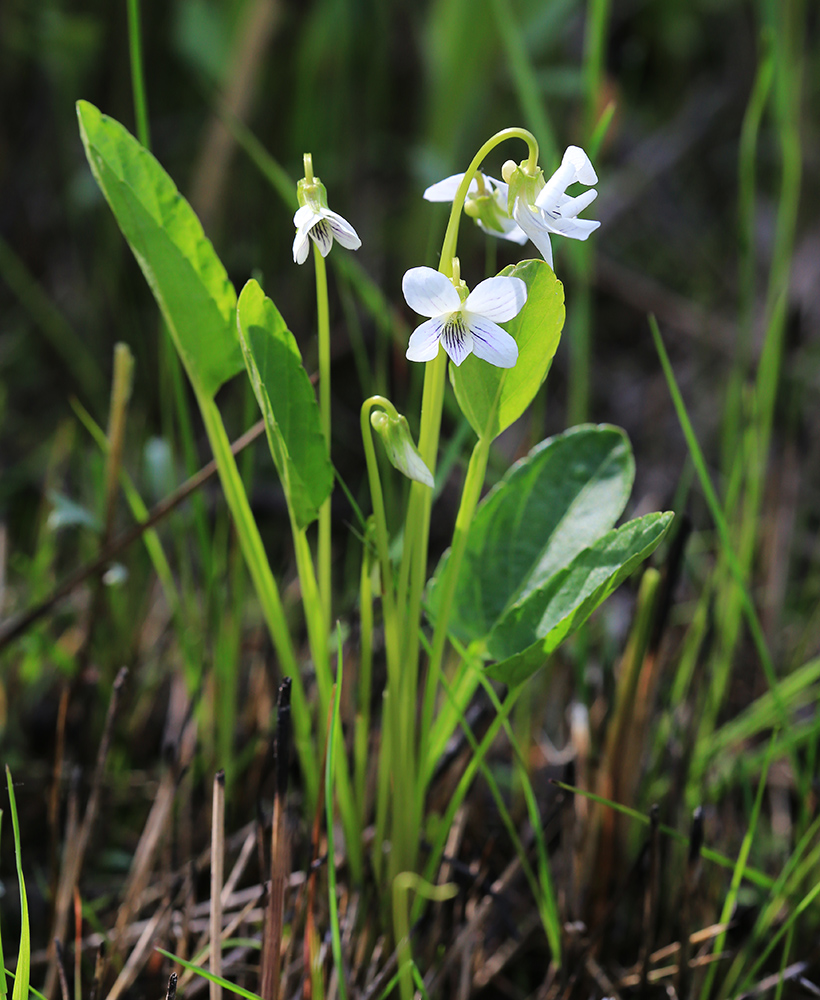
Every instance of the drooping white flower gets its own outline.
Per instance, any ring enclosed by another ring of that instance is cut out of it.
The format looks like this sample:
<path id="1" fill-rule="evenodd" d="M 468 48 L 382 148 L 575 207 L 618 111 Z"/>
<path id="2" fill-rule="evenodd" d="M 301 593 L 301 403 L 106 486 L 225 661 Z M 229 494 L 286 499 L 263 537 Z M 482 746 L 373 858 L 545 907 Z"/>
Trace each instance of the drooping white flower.
<path id="1" fill-rule="evenodd" d="M 318 246 L 322 257 L 326 257 L 333 243 L 334 238 L 344 247 L 355 250 L 361 246 L 361 241 L 353 227 L 342 217 L 328 208 L 326 187 L 313 172 L 312 157 L 310 153 L 304 153 L 305 176 L 297 183 L 297 195 L 299 207 L 293 219 L 296 230 L 293 246 L 293 258 L 296 263 L 301 264 L 307 259 L 310 239 Z"/>
<path id="2" fill-rule="evenodd" d="M 509 193 L 507 184 L 478 171 L 469 186 L 464 209 L 487 234 L 497 237 L 510 240 L 522 245 L 527 242 L 527 236 L 510 215 L 508 209 Z M 425 190 L 423 197 L 430 202 L 452 202 L 456 196 L 457 190 L 464 176 L 463 173 L 450 176 L 432 185 Z"/>
<path id="3" fill-rule="evenodd" d="M 435 358 L 441 345 L 454 363 L 459 366 L 470 353 L 498 367 L 511 368 L 517 363 L 518 347 L 513 337 L 497 324 L 515 317 L 526 303 L 527 287 L 524 281 L 516 277 L 499 276 L 486 279 L 464 298 L 449 279 L 434 269 L 423 266 L 409 269 L 403 277 L 402 288 L 407 304 L 417 313 L 430 318 L 416 328 L 410 338 L 406 356 L 411 361 L 427 362 Z"/>
<path id="4" fill-rule="evenodd" d="M 307 258 L 310 239 L 316 243 L 323 257 L 327 256 L 335 238 L 344 248 L 355 250 L 361 246 L 361 241 L 353 227 L 341 216 L 326 207 L 305 204 L 298 209 L 294 216 L 296 232 L 293 244 L 293 255 L 295 263 L 302 264 Z"/>
<path id="5" fill-rule="evenodd" d="M 576 197 L 566 195 L 566 188 L 577 181 L 588 186 L 597 183 L 598 178 L 586 153 L 579 146 L 569 146 L 565 152 L 560 166 L 545 183 L 541 172 L 533 176 L 509 160 L 503 167 L 504 177 L 510 187 L 511 212 L 513 219 L 535 245 L 549 265 L 554 266 L 550 237 L 551 232 L 574 239 L 585 240 L 601 225 L 599 221 L 576 218 L 597 196 L 597 191 L 591 189 Z"/>

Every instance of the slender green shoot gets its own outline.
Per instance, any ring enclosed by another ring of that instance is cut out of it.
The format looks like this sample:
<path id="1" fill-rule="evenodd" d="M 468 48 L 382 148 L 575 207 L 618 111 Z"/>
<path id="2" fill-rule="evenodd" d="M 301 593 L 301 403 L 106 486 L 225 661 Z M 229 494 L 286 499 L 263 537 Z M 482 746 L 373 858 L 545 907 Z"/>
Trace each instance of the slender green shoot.
<path id="1" fill-rule="evenodd" d="M 328 899 L 332 949 L 338 984 L 339 1000 L 347 1000 L 347 989 L 342 950 L 339 920 L 335 862 L 334 801 L 336 758 L 344 753 L 339 726 L 340 703 L 343 678 L 343 655 L 341 633 L 337 630 L 338 641 L 337 656 L 337 675 L 333 692 L 325 767 L 325 801 L 328 861 Z"/>
<path id="2" fill-rule="evenodd" d="M 731 881 L 718 922 L 727 925 L 734 911 L 747 861 L 756 832 L 769 769 L 778 741 L 776 731 L 771 738 L 767 755 L 759 780 L 757 792 L 747 828 L 733 872 Z M 702 1000 L 708 1000 L 717 970 L 717 963 L 713 962 L 708 966 L 701 993 Z M 727 934 L 725 929 L 714 939 L 713 954 L 718 956 L 723 950 Z"/>
<path id="3" fill-rule="evenodd" d="M 18 816 L 12 778 L 10 769 L 6 765 L 6 776 L 13 830 L 13 836 L 20 900 L 20 910 L 21 932 L 15 972 L 12 1000 L 27 1000 L 29 992 L 31 956 L 30 928 L 27 896 L 22 865 L 21 841 Z"/>

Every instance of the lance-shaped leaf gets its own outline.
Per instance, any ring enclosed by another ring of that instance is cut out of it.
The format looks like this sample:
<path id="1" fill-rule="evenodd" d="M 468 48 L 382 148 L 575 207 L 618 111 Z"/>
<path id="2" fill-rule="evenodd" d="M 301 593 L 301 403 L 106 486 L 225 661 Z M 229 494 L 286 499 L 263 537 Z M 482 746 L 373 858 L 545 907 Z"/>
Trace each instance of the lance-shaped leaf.
<path id="1" fill-rule="evenodd" d="M 319 508 L 330 493 L 333 483 L 333 471 L 321 425 L 320 413 L 310 380 L 304 368 L 296 341 L 273 302 L 267 298 L 256 280 L 249 280 L 240 294 L 237 311 L 237 319 L 242 350 L 255 395 L 264 419 L 270 449 L 280 477 L 290 510 L 298 527 L 304 528 L 318 517 Z"/>
<path id="2" fill-rule="evenodd" d="M 574 557 L 613 526 L 627 503 L 634 477 L 634 459 L 624 431 L 609 425 L 582 425 L 540 443 L 525 458 L 513 466 L 479 506 L 471 524 L 456 589 L 449 628 L 463 643 L 486 638 L 507 610 L 571 562 Z M 427 599 L 433 618 L 437 614 L 438 586 L 449 556 L 444 554 Z"/>
<path id="3" fill-rule="evenodd" d="M 488 654 L 499 661 L 488 668 L 490 677 L 512 685 L 521 683 L 544 664 L 547 658 L 565 638 L 578 628 L 589 616 L 657 547 L 673 518 L 672 512 L 648 514 L 606 534 L 593 545 L 580 552 L 571 563 L 509 610 L 493 630 L 488 643 Z"/>
<path id="4" fill-rule="evenodd" d="M 160 164 L 124 127 L 87 102 L 79 101 L 77 107 L 81 135 L 91 169 L 154 294 L 193 385 L 200 393 L 212 398 L 220 386 L 242 369 L 242 358 L 235 330 L 236 295 L 224 269 L 194 212 Z"/>
<path id="5" fill-rule="evenodd" d="M 563 287 L 544 260 L 530 260 L 503 269 L 499 275 L 518 277 L 527 284 L 527 301 L 516 317 L 503 325 L 518 344 L 519 356 L 516 365 L 509 369 L 497 368 L 471 354 L 458 366 L 450 364 L 450 377 L 459 405 L 478 436 L 495 438 L 523 414 L 545 379 L 559 342 L 565 316 Z"/>

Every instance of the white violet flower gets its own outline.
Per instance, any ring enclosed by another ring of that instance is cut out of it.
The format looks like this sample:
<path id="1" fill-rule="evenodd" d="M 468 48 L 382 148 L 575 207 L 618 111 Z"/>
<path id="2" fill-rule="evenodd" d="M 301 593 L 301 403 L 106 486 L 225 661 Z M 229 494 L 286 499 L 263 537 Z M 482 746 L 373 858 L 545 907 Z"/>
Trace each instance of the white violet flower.
<path id="1" fill-rule="evenodd" d="M 297 184 L 297 194 L 300 207 L 296 212 L 293 219 L 296 230 L 293 246 L 293 258 L 296 263 L 303 264 L 307 258 L 310 239 L 318 246 L 322 257 L 326 257 L 331 248 L 334 238 L 345 248 L 355 250 L 361 246 L 361 241 L 352 225 L 341 216 L 328 208 L 326 188 L 313 173 L 311 154 L 304 154 L 305 176 Z"/>
<path id="2" fill-rule="evenodd" d="M 528 288 L 522 279 L 505 276 L 492 277 L 482 281 L 469 295 L 463 282 L 457 288 L 446 276 L 431 268 L 422 266 L 407 270 L 402 282 L 402 289 L 408 305 L 417 313 L 430 318 L 416 328 L 410 338 L 406 356 L 411 361 L 427 362 L 435 358 L 441 345 L 454 364 L 460 365 L 470 353 L 498 367 L 511 368 L 517 363 L 518 347 L 513 337 L 497 324 L 515 318 L 525 304 Z"/>
<path id="3" fill-rule="evenodd" d="M 519 167 L 511 161 L 506 162 L 502 170 L 510 190 L 510 206 L 513 219 L 535 245 L 548 264 L 553 267 L 553 257 L 549 234 L 554 233 L 578 240 L 586 240 L 590 234 L 600 226 L 600 222 L 576 218 L 597 196 L 597 190 L 591 189 L 573 198 L 565 194 L 567 187 L 576 182 L 589 186 L 597 183 L 598 178 L 587 154 L 579 146 L 569 146 L 565 152 L 560 166 L 545 183 L 541 171 L 534 176 L 527 173 L 523 164 Z"/>
<path id="4" fill-rule="evenodd" d="M 334 238 L 345 248 L 355 250 L 361 246 L 361 241 L 353 227 L 341 216 L 325 207 L 316 209 L 306 203 L 296 211 L 293 222 L 297 229 L 293 244 L 293 255 L 295 263 L 302 264 L 307 258 L 310 239 L 316 243 L 323 257 L 326 257 L 332 245 Z"/>
<path id="5" fill-rule="evenodd" d="M 478 171 L 469 186 L 464 208 L 465 212 L 472 217 L 480 228 L 490 235 L 513 241 L 521 245 L 527 242 L 528 237 L 510 215 L 508 210 L 509 192 L 507 184 Z M 428 187 L 424 192 L 423 197 L 430 202 L 453 202 L 464 173 L 450 176 Z"/>

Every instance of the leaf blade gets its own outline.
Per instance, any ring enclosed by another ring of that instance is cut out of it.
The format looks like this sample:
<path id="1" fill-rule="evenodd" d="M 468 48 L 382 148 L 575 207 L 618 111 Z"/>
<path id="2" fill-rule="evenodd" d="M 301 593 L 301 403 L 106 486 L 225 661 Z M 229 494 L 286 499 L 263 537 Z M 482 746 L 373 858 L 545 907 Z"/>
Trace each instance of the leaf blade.
<path id="1" fill-rule="evenodd" d="M 275 305 L 264 293 L 257 282 L 251 278 L 244 287 L 238 300 L 237 323 L 244 362 L 265 423 L 269 446 L 295 521 L 301 530 L 318 517 L 319 509 L 332 490 L 333 472 L 322 428 L 318 404 L 296 342 Z"/>
<path id="2" fill-rule="evenodd" d="M 556 574 L 512 609 L 494 628 L 488 643 L 489 652 L 498 662 L 488 668 L 489 677 L 511 684 L 521 683 L 537 670 L 551 652 L 585 621 L 600 604 L 653 552 L 664 536 L 673 518 L 672 512 L 647 514 L 611 531 L 577 555 L 571 564 Z"/>
<path id="3" fill-rule="evenodd" d="M 495 438 L 522 415 L 545 380 L 559 342 L 565 316 L 563 286 L 549 266 L 542 260 L 530 260 L 502 269 L 500 275 L 517 277 L 524 281 L 528 290 L 527 302 L 517 317 L 501 326 L 517 341 L 520 356 L 514 368 L 508 369 L 497 368 L 471 354 L 459 366 L 450 365 L 450 377 L 459 405 L 478 436 Z"/>
<path id="4" fill-rule="evenodd" d="M 81 136 L 91 169 L 156 299 L 192 383 L 207 396 L 213 397 L 221 385 L 242 370 L 242 358 L 234 326 L 236 295 L 223 266 L 195 214 L 163 167 L 123 126 L 86 101 L 78 101 L 77 110 Z"/>

